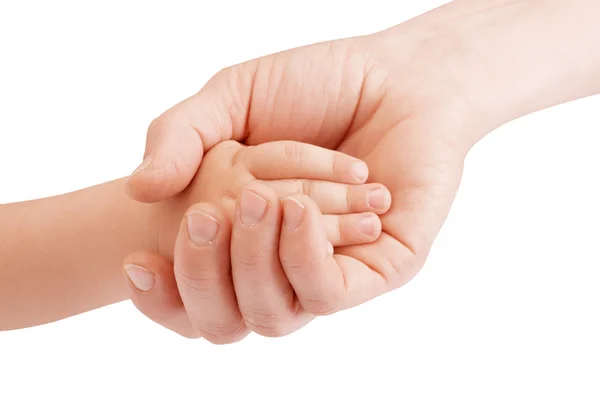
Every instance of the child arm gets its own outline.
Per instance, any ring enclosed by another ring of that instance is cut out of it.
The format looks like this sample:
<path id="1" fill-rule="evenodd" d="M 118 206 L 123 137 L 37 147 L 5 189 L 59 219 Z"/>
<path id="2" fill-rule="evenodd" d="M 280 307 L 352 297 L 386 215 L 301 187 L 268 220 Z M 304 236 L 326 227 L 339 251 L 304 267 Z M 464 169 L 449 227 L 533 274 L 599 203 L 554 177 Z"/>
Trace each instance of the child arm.
<path id="1" fill-rule="evenodd" d="M 152 224 L 151 206 L 133 201 L 125 193 L 125 180 L 117 180 L 86 189 L 54 197 L 0 206 L 0 330 L 4 330 L 27 327 L 57 320 L 126 299 L 127 295 L 121 273 L 122 258 L 130 252 L 142 249 L 153 250 L 154 240 Z"/>

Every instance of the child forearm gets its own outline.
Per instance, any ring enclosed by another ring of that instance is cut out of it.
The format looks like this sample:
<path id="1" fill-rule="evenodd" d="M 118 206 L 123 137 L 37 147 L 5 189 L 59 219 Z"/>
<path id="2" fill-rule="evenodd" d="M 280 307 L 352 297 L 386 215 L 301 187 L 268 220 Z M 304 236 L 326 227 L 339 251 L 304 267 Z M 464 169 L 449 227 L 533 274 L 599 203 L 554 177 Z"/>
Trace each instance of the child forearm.
<path id="1" fill-rule="evenodd" d="M 140 249 L 154 250 L 154 241 L 150 206 L 132 201 L 125 193 L 124 180 L 118 180 L 75 192 L 50 198 L 0 206 L 0 330 L 19 328 L 50 322 L 123 300 L 126 296 L 121 269 L 122 259 L 129 253 Z"/>

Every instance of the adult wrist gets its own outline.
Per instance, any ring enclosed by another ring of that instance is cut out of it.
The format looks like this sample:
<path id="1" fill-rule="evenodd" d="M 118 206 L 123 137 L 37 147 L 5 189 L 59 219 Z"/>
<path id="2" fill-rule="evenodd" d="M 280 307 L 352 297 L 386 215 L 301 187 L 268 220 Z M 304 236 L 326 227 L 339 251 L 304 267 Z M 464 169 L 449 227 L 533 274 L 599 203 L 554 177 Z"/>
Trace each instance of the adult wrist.
<path id="1" fill-rule="evenodd" d="M 600 26 L 597 22 L 597 17 L 600 13 L 600 3 L 595 0 L 578 0 L 566 2 L 562 0 L 513 1 L 503 0 L 481 5 L 477 12 L 465 18 L 465 22 L 455 22 L 456 34 L 461 36 L 465 57 L 469 62 L 474 84 L 470 86 L 470 98 L 480 109 L 486 120 L 494 127 L 530 113 L 573 100 L 600 93 Z M 474 0 L 460 0 L 450 4 L 467 9 L 474 6 Z"/>
<path id="2" fill-rule="evenodd" d="M 465 130 L 469 130 L 467 140 L 472 144 L 492 130 L 514 119 L 545 108 L 600 92 L 600 25 L 596 22 L 600 11 L 600 3 L 596 0 L 524 0 L 520 1 L 508 0 L 483 1 L 475 0 L 456 0 L 439 8 L 378 34 L 383 40 L 385 51 L 401 51 L 404 62 L 417 64 L 415 73 L 420 73 L 419 68 L 434 66 L 437 70 L 432 77 L 441 81 L 425 83 L 436 88 L 436 93 L 428 93 L 427 98 L 437 108 L 459 107 L 465 122 Z"/>

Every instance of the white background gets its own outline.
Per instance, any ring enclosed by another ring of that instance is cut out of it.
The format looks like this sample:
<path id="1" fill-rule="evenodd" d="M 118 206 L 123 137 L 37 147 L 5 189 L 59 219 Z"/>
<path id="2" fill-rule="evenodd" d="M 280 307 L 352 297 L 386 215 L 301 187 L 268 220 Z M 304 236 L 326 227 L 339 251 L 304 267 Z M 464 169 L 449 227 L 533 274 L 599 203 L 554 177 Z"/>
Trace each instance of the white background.
<path id="1" fill-rule="evenodd" d="M 511 123 L 486 138 L 469 154 L 463 184 L 450 216 L 422 273 L 406 287 L 355 309 L 316 321 L 294 335 L 279 340 L 252 336 L 237 345 L 218 347 L 201 340 L 188 341 L 149 322 L 128 301 L 50 325 L 0 334 L 0 396 L 66 395 L 207 396 L 244 395 L 287 396 L 327 395 L 404 396 L 530 396 L 535 395 L 600 396 L 600 273 L 599 244 L 600 96 L 545 111 Z M 5 203 L 59 194 L 127 175 L 141 159 L 147 123 L 168 107 L 198 90 L 213 73 L 230 64 L 287 48 L 333 38 L 369 33 L 388 27 L 443 3 L 439 1 L 366 1 L 358 2 L 296 1 L 133 2 L 0 1 L 0 202 Z"/>

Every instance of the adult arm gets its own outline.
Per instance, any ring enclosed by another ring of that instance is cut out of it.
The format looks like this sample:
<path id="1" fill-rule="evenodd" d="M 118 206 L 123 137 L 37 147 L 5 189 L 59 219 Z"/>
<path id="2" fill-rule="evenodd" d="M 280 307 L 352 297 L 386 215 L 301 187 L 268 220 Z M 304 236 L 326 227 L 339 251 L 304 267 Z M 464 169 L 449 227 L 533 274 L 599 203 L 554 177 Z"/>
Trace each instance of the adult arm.
<path id="1" fill-rule="evenodd" d="M 385 184 L 392 193 L 392 209 L 382 217 L 383 233 L 376 243 L 336 250 L 336 256 L 343 255 L 343 276 L 311 283 L 329 287 L 309 297 L 315 314 L 327 314 L 353 306 L 405 284 L 421 269 L 435 238 L 445 220 L 460 182 L 464 158 L 476 142 L 500 125 L 532 112 L 600 92 L 600 3 L 593 0 L 547 0 L 497 1 L 458 0 L 392 28 L 372 35 L 317 44 L 279 53 L 228 68 L 216 75 L 199 93 L 171 109 L 150 126 L 146 153 L 156 161 L 148 168 L 134 175 L 128 182 L 129 193 L 140 199 L 160 199 L 185 187 L 201 159 L 200 147 L 178 143 L 199 140 L 210 145 L 223 138 L 245 139 L 250 144 L 283 139 L 304 141 L 339 150 L 365 160 L 370 168 L 370 181 Z M 234 233 L 231 244 L 238 249 L 231 268 L 261 263 L 261 259 L 277 252 L 282 262 L 293 260 L 285 253 L 300 252 L 307 241 L 288 239 L 257 254 L 249 237 Z M 146 314 L 159 307 L 162 314 L 169 310 L 160 304 L 176 296 L 176 290 L 158 287 L 155 294 L 140 295 L 132 291 L 134 299 Z M 295 328 L 263 309 L 271 328 L 262 333 L 269 335 L 288 333 Z M 169 284 L 168 277 L 158 278 L 157 287 Z M 310 271 L 301 259 L 293 267 Z M 211 265 L 197 261 L 197 266 Z"/>

